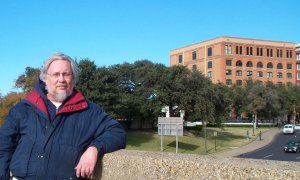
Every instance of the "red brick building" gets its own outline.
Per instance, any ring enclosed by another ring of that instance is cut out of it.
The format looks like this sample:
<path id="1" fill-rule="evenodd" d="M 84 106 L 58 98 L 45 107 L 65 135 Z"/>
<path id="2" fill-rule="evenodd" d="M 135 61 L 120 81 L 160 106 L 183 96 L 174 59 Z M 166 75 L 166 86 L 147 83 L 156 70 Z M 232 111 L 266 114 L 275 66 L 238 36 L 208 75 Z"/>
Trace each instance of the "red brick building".
<path id="1" fill-rule="evenodd" d="M 296 43 L 290 42 L 277 41 L 253 39 L 223 36 L 198 43 L 185 46 L 180 48 L 174 49 L 170 51 L 170 65 L 184 65 L 193 70 L 200 70 L 215 83 L 220 82 L 229 85 L 235 84 L 242 85 L 243 81 L 248 79 L 259 80 L 264 82 L 268 81 L 272 81 L 273 83 L 294 84 L 300 85 L 300 47 L 296 48 L 297 47 Z"/>
<path id="2" fill-rule="evenodd" d="M 296 60 L 297 72 L 297 76 L 296 74 L 297 78 L 297 86 L 300 86 L 300 44 L 298 44 L 296 48 Z"/>

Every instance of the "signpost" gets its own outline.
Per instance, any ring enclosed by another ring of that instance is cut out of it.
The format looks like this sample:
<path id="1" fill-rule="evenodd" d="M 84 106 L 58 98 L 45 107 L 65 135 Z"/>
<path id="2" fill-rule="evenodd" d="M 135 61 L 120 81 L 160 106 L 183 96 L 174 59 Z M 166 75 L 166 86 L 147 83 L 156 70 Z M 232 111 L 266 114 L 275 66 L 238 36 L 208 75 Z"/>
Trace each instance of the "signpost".
<path id="1" fill-rule="evenodd" d="M 216 144 L 217 136 L 217 131 L 214 132 L 215 142 L 215 152 L 216 150 L 217 142 Z"/>
<path id="2" fill-rule="evenodd" d="M 178 151 L 178 136 L 183 136 L 183 118 L 181 117 L 158 117 L 158 135 L 162 136 L 161 137 L 161 151 L 163 151 L 163 136 L 165 135 L 176 136 L 176 154 Z"/>

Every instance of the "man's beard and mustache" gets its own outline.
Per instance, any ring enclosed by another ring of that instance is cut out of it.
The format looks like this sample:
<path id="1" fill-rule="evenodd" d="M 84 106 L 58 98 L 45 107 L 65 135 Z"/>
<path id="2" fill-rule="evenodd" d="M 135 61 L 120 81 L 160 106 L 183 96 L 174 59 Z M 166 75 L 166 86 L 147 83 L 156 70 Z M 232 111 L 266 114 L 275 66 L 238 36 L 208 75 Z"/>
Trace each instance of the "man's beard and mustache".
<path id="1" fill-rule="evenodd" d="M 67 91 L 58 93 L 53 89 L 48 87 L 50 86 L 46 86 L 46 89 L 51 96 L 58 102 L 63 102 L 65 100 L 71 95 L 72 91 L 71 89 L 71 91 Z"/>
<path id="2" fill-rule="evenodd" d="M 62 102 L 67 99 L 70 95 L 70 93 L 64 92 L 60 93 L 55 93 L 54 96 L 55 100 L 59 102 Z"/>

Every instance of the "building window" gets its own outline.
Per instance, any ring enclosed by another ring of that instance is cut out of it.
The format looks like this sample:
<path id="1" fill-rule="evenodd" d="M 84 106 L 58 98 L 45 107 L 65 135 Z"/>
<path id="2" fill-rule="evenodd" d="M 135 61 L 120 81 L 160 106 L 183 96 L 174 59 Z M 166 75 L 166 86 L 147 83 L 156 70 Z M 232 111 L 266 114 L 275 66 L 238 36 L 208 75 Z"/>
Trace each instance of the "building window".
<path id="1" fill-rule="evenodd" d="M 292 53 L 293 54 L 292 50 L 288 50 L 286 51 L 287 55 L 286 53 L 287 58 L 293 58 L 293 57 Z"/>
<path id="2" fill-rule="evenodd" d="M 300 64 L 297 64 L 297 70 L 300 70 Z"/>
<path id="3" fill-rule="evenodd" d="M 232 66 L 232 60 L 226 60 L 226 66 Z"/>
<path id="4" fill-rule="evenodd" d="M 253 67 L 253 65 L 252 61 L 248 61 L 246 65 L 246 67 Z"/>
<path id="5" fill-rule="evenodd" d="M 242 80 L 236 80 L 236 84 L 240 86 L 242 85 Z"/>
<path id="6" fill-rule="evenodd" d="M 300 73 L 297 73 L 297 80 L 300 80 Z"/>
<path id="7" fill-rule="evenodd" d="M 192 60 L 196 60 L 197 56 L 196 51 L 193 51 L 192 54 Z"/>
<path id="8" fill-rule="evenodd" d="M 232 46 L 230 45 L 225 45 L 225 54 L 232 54 Z"/>
<path id="9" fill-rule="evenodd" d="M 300 60 L 300 53 L 295 56 L 297 56 L 297 60 Z"/>
<path id="10" fill-rule="evenodd" d="M 287 69 L 292 69 L 292 64 L 287 64 Z"/>
<path id="11" fill-rule="evenodd" d="M 267 65 L 267 69 L 268 68 L 272 69 L 273 67 L 273 65 L 270 61 Z"/>
<path id="12" fill-rule="evenodd" d="M 267 72 L 267 78 L 272 78 L 273 77 L 273 73 L 271 72 Z"/>
<path id="13" fill-rule="evenodd" d="M 257 64 L 257 68 L 263 68 L 263 66 L 262 62 L 258 62 Z"/>
<path id="14" fill-rule="evenodd" d="M 278 78 L 283 78 L 283 75 L 280 71 L 277 75 Z"/>
<path id="15" fill-rule="evenodd" d="M 209 52 L 207 52 L 208 56 L 212 56 L 213 52 L 212 51 L 212 47 L 209 47 L 207 51 Z"/>
<path id="16" fill-rule="evenodd" d="M 195 72 L 197 69 L 197 65 L 195 64 L 193 64 L 192 67 L 193 72 Z"/>
<path id="17" fill-rule="evenodd" d="M 208 68 L 212 68 L 212 61 L 209 61 L 208 64 Z"/>
<path id="18" fill-rule="evenodd" d="M 242 76 L 242 71 L 241 70 L 237 70 L 236 72 L 236 76 Z"/>
<path id="19" fill-rule="evenodd" d="M 232 85 L 232 80 L 230 79 L 226 79 L 226 85 Z"/>
<path id="20" fill-rule="evenodd" d="M 207 76 L 207 77 L 212 78 L 212 71 L 208 71 Z"/>
<path id="21" fill-rule="evenodd" d="M 287 77 L 288 79 L 292 79 L 292 73 L 287 73 Z"/>
<path id="22" fill-rule="evenodd" d="M 239 59 L 236 63 L 236 66 L 242 67 L 242 63 Z"/>
<path id="23" fill-rule="evenodd" d="M 277 69 L 283 69 L 283 67 L 282 63 L 278 63 L 277 65 Z"/>
<path id="24" fill-rule="evenodd" d="M 282 57 L 282 49 L 277 49 L 277 57 Z"/>
<path id="25" fill-rule="evenodd" d="M 251 71 L 247 71 L 247 76 L 250 77 L 252 76 L 253 72 Z"/>
<path id="26" fill-rule="evenodd" d="M 242 46 L 236 46 L 236 54 L 238 54 L 242 55 Z"/>
<path id="27" fill-rule="evenodd" d="M 246 55 L 253 55 L 253 48 L 251 47 L 247 47 L 246 50 Z"/>
<path id="28" fill-rule="evenodd" d="M 183 59 L 183 55 L 181 53 L 178 57 L 178 62 L 181 63 L 182 63 Z"/>
<path id="29" fill-rule="evenodd" d="M 263 48 L 257 48 L 257 56 L 263 56 Z"/>
<path id="30" fill-rule="evenodd" d="M 273 49 L 269 48 L 267 48 L 267 56 L 269 57 L 273 57 Z"/>
<path id="31" fill-rule="evenodd" d="M 232 70 L 226 70 L 226 75 L 232 75 Z"/>
<path id="32" fill-rule="evenodd" d="M 259 71 L 257 73 L 257 77 L 263 77 L 263 72 Z"/>

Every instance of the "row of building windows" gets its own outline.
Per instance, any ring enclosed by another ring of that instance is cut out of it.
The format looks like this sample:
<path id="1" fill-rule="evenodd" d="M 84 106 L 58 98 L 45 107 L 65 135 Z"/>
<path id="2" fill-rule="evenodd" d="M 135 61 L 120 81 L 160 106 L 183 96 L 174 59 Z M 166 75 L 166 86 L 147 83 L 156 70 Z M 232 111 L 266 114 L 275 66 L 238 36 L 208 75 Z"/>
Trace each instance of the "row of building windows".
<path id="1" fill-rule="evenodd" d="M 231 79 L 226 79 L 226 85 L 232 85 L 233 83 Z M 236 80 L 236 85 L 242 85 L 243 81 L 241 80 Z M 281 82 L 276 82 L 279 84 L 284 84 Z M 291 84 L 289 81 L 287 84 L 291 85 Z"/>
<path id="2" fill-rule="evenodd" d="M 209 69 L 213 67 L 213 65 L 212 61 L 209 61 L 207 64 L 207 68 Z M 262 62 L 258 62 L 256 66 L 256 68 L 263 68 L 263 64 Z M 273 69 L 273 63 L 269 62 L 267 65 L 268 70 L 269 69 Z M 226 60 L 226 66 L 232 66 L 232 61 L 230 60 Z M 236 63 L 236 67 L 242 67 L 242 65 L 243 65 L 241 61 L 237 61 Z M 250 61 L 248 61 L 246 65 L 246 67 L 253 67 L 253 63 Z M 283 69 L 283 67 L 282 63 L 278 63 L 276 67 L 278 69 Z M 292 69 L 292 64 L 288 63 L 286 65 L 286 69 Z M 195 63 L 192 67 L 193 70 L 197 70 L 197 66 Z M 300 64 L 297 64 L 297 70 L 300 70 Z"/>
<path id="3" fill-rule="evenodd" d="M 243 71 L 241 70 L 236 70 L 236 76 L 241 76 L 243 75 Z M 267 78 L 273 78 L 273 72 L 267 72 Z M 231 76 L 232 74 L 232 70 L 226 70 L 226 74 L 227 76 Z M 263 73 L 262 71 L 258 71 L 257 73 L 257 77 L 263 77 Z M 277 75 L 278 78 L 283 78 L 283 74 L 282 72 L 278 72 Z M 247 71 L 247 76 L 250 77 L 254 74 L 253 73 L 252 71 Z M 286 76 L 287 74 L 287 78 L 291 79 L 292 77 L 292 73 L 287 73 Z"/>
<path id="4" fill-rule="evenodd" d="M 225 53 L 226 55 L 230 55 L 233 54 L 232 49 L 232 45 L 225 45 Z M 261 47 L 257 47 L 256 50 L 256 55 L 259 56 L 263 56 L 264 54 L 264 48 Z M 238 46 L 234 47 L 236 48 L 235 54 L 242 55 L 243 55 L 243 46 Z M 271 48 L 266 48 L 266 56 L 269 57 L 273 57 L 273 49 Z M 253 47 L 248 47 L 247 45 L 246 50 L 246 55 L 253 55 Z M 277 55 L 276 53 L 276 57 L 278 57 L 282 58 L 283 56 L 283 50 L 281 49 L 276 49 Z M 286 50 L 286 57 L 289 58 L 293 58 L 293 50 Z"/>
<path id="5" fill-rule="evenodd" d="M 212 47 L 209 47 L 207 50 L 207 56 L 209 57 L 213 55 L 213 51 Z M 196 51 L 192 51 L 192 60 L 196 60 L 197 58 L 197 52 Z M 179 54 L 178 58 L 178 62 L 181 63 L 182 63 L 183 59 L 183 55 L 181 54 Z"/>
<path id="6" fill-rule="evenodd" d="M 225 54 L 229 55 L 232 54 L 232 49 L 231 45 L 225 45 Z M 246 55 L 253 55 L 253 47 L 246 47 Z M 241 55 L 243 54 L 243 50 L 242 46 L 236 46 L 236 54 L 240 54 Z M 269 48 L 267 48 L 267 57 L 273 57 L 273 49 Z M 263 48 L 259 48 L 258 46 L 256 53 L 257 51 L 257 56 L 263 56 Z M 293 51 L 291 50 L 287 50 L 287 54 L 286 57 L 289 58 L 293 58 Z M 213 54 L 213 50 L 210 46 L 207 50 L 207 56 L 212 56 Z M 192 60 L 196 60 L 197 58 L 197 53 L 196 51 L 192 51 Z M 277 57 L 282 57 L 282 49 L 277 49 Z M 182 63 L 183 59 L 183 55 L 181 54 L 179 54 L 178 58 L 178 62 L 181 63 Z M 297 54 L 297 60 L 300 60 L 300 54 Z"/>
<path id="7" fill-rule="evenodd" d="M 257 73 L 257 77 L 261 78 L 264 77 L 262 71 L 258 71 Z M 267 72 L 267 78 L 273 78 L 273 72 Z M 236 72 L 236 76 L 242 76 L 242 72 L 241 70 L 237 70 Z M 228 76 L 232 75 L 232 70 L 226 70 L 226 75 Z M 208 71 L 207 76 L 207 77 L 211 78 L 213 76 L 212 71 Z M 252 71 L 247 71 L 247 75 L 248 77 L 252 77 L 253 73 Z M 283 73 L 279 72 L 277 74 L 277 78 L 283 78 Z M 292 73 L 286 73 L 286 75 L 288 79 L 292 79 Z M 300 74 L 299 73 L 297 78 L 300 78 Z M 193 70 L 196 70 L 194 67 Z"/>
<path id="8" fill-rule="evenodd" d="M 238 67 L 242 67 L 243 66 L 243 62 L 240 60 L 238 60 L 235 65 Z M 253 67 L 253 65 L 252 61 L 249 61 L 246 63 L 246 67 Z M 263 64 L 262 62 L 258 62 L 256 65 L 257 68 L 263 68 Z M 226 66 L 232 66 L 232 60 L 226 60 Z M 276 67 L 278 68 L 276 69 L 283 69 L 283 65 L 282 63 L 278 63 Z M 274 63 L 271 62 L 267 63 L 267 68 L 273 68 L 273 64 Z M 292 69 L 292 65 L 291 63 L 287 63 L 286 66 L 287 66 L 286 68 L 288 69 Z"/>

